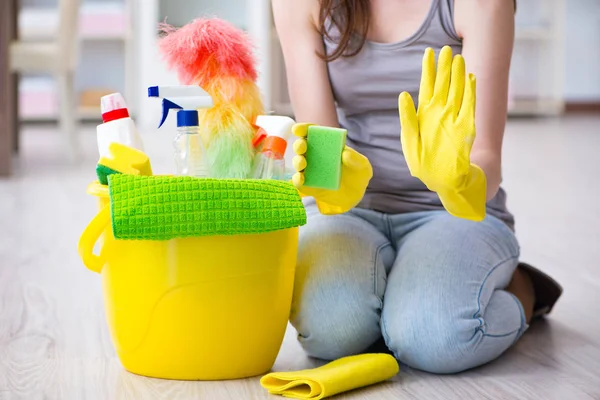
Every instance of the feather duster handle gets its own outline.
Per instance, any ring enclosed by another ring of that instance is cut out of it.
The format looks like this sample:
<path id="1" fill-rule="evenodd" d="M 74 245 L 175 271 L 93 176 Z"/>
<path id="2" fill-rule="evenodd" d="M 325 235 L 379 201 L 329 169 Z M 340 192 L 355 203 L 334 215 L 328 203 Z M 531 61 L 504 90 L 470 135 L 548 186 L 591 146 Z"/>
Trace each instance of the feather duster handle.
<path id="1" fill-rule="evenodd" d="M 246 178 L 250 174 L 254 152 L 251 142 L 256 129 L 251 123 L 258 115 L 265 114 L 259 90 L 256 84 L 257 74 L 250 39 L 245 33 L 228 22 L 217 18 L 205 18 L 196 20 L 178 29 L 166 24 L 161 24 L 161 29 L 165 36 L 159 41 L 159 49 L 168 67 L 176 72 L 181 83 L 188 85 L 199 85 L 211 95 L 215 104 L 213 108 L 199 110 L 200 127 L 206 146 L 206 156 L 211 168 L 212 176 L 216 178 Z"/>

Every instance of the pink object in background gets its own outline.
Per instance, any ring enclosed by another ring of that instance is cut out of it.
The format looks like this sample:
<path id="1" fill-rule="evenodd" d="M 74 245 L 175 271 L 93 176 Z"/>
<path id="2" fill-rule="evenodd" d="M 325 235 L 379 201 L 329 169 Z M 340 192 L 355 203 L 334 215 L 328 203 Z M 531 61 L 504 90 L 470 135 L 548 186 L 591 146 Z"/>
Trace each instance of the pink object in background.
<path id="1" fill-rule="evenodd" d="M 58 112 L 58 98 L 52 80 L 43 78 L 29 78 L 20 85 L 19 96 L 19 116 L 22 118 L 51 118 L 56 116 Z"/>
<path id="2" fill-rule="evenodd" d="M 123 13 L 108 13 L 104 14 L 98 13 L 100 14 L 82 14 L 80 17 L 80 27 L 79 29 L 82 36 L 103 36 L 110 35 L 119 36 L 124 34 L 127 29 L 127 16 Z"/>
<path id="3" fill-rule="evenodd" d="M 83 38 L 88 37 L 121 37 L 128 31 L 129 21 L 127 10 L 122 3 L 113 1 L 104 1 L 102 2 L 86 2 L 82 4 L 79 19 L 79 31 Z M 25 40 L 34 40 L 45 39 L 56 36 L 58 24 L 58 14 L 56 8 L 30 7 L 25 6 L 19 14 L 19 37 Z"/>

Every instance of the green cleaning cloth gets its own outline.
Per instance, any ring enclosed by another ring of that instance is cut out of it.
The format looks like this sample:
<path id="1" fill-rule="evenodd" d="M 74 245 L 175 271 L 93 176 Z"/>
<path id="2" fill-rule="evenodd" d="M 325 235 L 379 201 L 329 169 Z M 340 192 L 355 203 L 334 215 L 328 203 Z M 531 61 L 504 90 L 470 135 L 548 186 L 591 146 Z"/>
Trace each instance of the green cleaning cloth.
<path id="1" fill-rule="evenodd" d="M 113 174 L 108 176 L 113 232 L 116 239 L 140 240 L 167 240 L 178 238 L 214 235 L 231 235 L 263 233 L 300 226 L 306 224 L 306 212 L 297 189 L 289 182 L 270 180 L 209 179 L 180 176 L 146 176 L 123 174 Z"/>
<path id="2" fill-rule="evenodd" d="M 273 372 L 262 377 L 260 383 L 269 393 L 295 399 L 318 400 L 338 394 L 388 380 L 399 372 L 399 367 L 395 358 L 388 354 L 379 354 L 375 353 L 350 356 L 339 359 L 317 368 L 298 371 L 284 372 Z"/>

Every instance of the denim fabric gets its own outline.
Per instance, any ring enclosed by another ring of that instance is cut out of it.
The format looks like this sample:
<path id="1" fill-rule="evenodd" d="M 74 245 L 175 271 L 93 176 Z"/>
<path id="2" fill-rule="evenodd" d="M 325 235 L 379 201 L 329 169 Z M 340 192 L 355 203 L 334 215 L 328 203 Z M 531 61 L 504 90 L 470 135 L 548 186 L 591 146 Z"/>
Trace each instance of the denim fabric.
<path id="1" fill-rule="evenodd" d="M 429 211 L 391 215 L 357 208 L 343 215 L 322 216 L 314 205 L 307 205 L 308 224 L 300 229 L 299 251 L 291 323 L 297 329 L 299 342 L 310 356 L 328 360 L 364 352 L 383 337 L 387 346 L 400 362 L 410 367 L 436 373 L 455 373 L 484 364 L 498 357 L 516 341 L 527 328 L 522 307 L 518 299 L 505 290 L 518 263 L 519 247 L 513 231 L 493 215 L 478 223 L 453 217 L 444 211 Z"/>

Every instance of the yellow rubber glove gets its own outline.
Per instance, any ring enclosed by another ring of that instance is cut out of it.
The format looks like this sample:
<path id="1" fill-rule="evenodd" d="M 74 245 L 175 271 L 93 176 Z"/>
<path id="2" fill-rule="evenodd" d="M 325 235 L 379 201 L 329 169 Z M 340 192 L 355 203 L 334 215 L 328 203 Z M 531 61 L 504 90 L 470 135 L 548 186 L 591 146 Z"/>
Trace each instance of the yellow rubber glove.
<path id="1" fill-rule="evenodd" d="M 423 59 L 418 109 L 417 113 L 411 96 L 404 91 L 399 97 L 399 108 L 401 127 L 401 139 L 404 155 L 412 176 L 419 178 L 430 190 L 436 192 L 446 210 L 453 216 L 476 221 L 484 220 L 486 213 L 486 175 L 480 167 L 470 162 L 471 149 L 476 136 L 475 123 L 476 83 L 474 75 L 466 76 L 464 58 L 457 54 L 453 59 L 451 47 L 445 46 L 441 51 L 438 59 L 437 74 L 434 53 L 430 47 L 426 50 Z"/>
<path id="2" fill-rule="evenodd" d="M 314 197 L 320 212 L 325 215 L 332 215 L 345 213 L 356 206 L 362 199 L 373 174 L 372 166 L 367 158 L 350 147 L 346 146 L 342 153 L 342 167 L 340 187 L 336 190 L 329 190 L 304 187 L 304 176 L 303 172 L 307 165 L 307 161 L 304 155 L 308 149 L 306 139 L 308 132 L 308 127 L 315 124 L 300 123 L 293 125 L 293 133 L 300 138 L 294 143 L 295 156 L 293 162 L 296 172 L 293 177 L 293 182 L 303 196 Z"/>
<path id="3" fill-rule="evenodd" d="M 302 399 L 312 399 L 317 400 L 347 391 L 384 381 L 396 375 L 399 370 L 398 362 L 391 355 L 385 354 L 363 354 L 339 359 L 314 369 L 290 372 L 271 373 L 262 377 L 260 384 L 272 394 L 276 394 L 291 398 Z"/>

